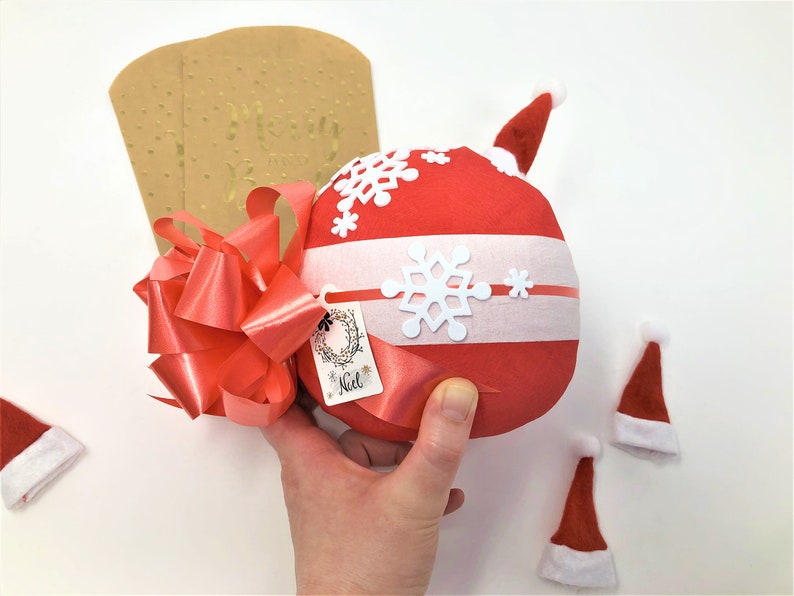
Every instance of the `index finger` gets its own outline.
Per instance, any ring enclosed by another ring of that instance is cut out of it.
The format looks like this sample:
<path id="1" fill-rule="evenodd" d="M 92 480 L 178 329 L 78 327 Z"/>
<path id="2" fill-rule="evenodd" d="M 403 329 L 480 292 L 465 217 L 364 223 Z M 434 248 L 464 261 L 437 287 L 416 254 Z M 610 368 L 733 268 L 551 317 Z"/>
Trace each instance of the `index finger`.
<path id="1" fill-rule="evenodd" d="M 313 418 L 300 407 L 294 403 L 282 416 L 271 425 L 259 428 L 267 441 L 273 447 L 282 463 L 289 462 L 302 462 L 309 458 L 313 459 L 323 452 L 333 451 L 341 453 L 341 448 L 328 434 L 317 426 Z"/>

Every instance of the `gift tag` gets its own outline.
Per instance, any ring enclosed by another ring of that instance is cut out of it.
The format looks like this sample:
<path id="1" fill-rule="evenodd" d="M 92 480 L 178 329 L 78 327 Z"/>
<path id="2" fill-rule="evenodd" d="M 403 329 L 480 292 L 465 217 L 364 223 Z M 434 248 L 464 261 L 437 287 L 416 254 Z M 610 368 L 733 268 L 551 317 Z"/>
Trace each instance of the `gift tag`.
<path id="1" fill-rule="evenodd" d="M 368 339 L 359 302 L 343 302 L 328 304 L 325 299 L 326 293 L 336 291 L 333 286 L 328 285 L 322 288 L 320 299 L 327 311 L 310 340 L 315 365 L 326 405 L 332 406 L 379 394 L 384 390 Z"/>

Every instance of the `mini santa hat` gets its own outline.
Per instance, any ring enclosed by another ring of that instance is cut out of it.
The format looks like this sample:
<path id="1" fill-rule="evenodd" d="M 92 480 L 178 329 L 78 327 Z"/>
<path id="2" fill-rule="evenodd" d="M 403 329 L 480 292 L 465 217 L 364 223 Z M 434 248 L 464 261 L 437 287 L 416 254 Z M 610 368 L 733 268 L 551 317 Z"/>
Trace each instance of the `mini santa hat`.
<path id="1" fill-rule="evenodd" d="M 493 147 L 485 154 L 498 170 L 514 176 L 520 176 L 527 173 L 534 160 L 544 133 L 551 110 L 561 104 L 566 96 L 566 90 L 561 81 L 554 79 L 539 84 L 535 90 L 535 99 L 515 116 L 504 126 L 495 139 Z"/>
<path id="2" fill-rule="evenodd" d="M 648 322 L 643 325 L 642 332 L 647 345 L 643 354 L 624 390 L 614 418 L 614 431 L 613 444 L 637 456 L 647 458 L 662 456 L 668 457 L 677 455 L 679 451 L 676 433 L 670 421 L 662 390 L 661 353 L 661 344 L 666 343 L 669 334 L 661 324 Z"/>
<path id="3" fill-rule="evenodd" d="M 616 585 L 616 575 L 613 557 L 600 531 L 593 498 L 594 460 L 600 452 L 600 442 L 594 437 L 588 437 L 579 441 L 577 450 L 580 457 L 568 495 L 559 528 L 547 544 L 539 565 L 538 574 L 542 577 L 568 586 L 606 588 Z"/>
<path id="4" fill-rule="evenodd" d="M 84 449 L 82 445 L 60 428 L 50 426 L 37 420 L 21 409 L 0 397 L 0 491 L 6 507 L 10 509 L 19 507 L 26 503 L 71 465 L 75 462 Z"/>

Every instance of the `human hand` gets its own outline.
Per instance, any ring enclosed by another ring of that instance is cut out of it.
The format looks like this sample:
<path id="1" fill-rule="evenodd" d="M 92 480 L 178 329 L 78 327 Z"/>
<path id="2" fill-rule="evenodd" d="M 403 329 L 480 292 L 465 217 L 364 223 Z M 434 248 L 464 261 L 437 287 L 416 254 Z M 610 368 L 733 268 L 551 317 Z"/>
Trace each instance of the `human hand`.
<path id="1" fill-rule="evenodd" d="M 351 593 L 385 594 L 424 593 L 429 583 L 436 555 L 441 517 L 463 505 L 463 491 L 451 488 L 470 433 L 477 401 L 477 389 L 470 381 L 454 377 L 440 383 L 427 399 L 416 443 L 394 443 L 368 437 L 354 431 L 347 431 L 336 441 L 318 427 L 309 414 L 295 404 L 274 424 L 262 429 L 264 436 L 277 452 L 282 466 L 282 482 L 294 548 L 297 592 L 330 594 Z M 370 466 L 394 466 L 399 466 L 387 474 L 371 470 Z"/>

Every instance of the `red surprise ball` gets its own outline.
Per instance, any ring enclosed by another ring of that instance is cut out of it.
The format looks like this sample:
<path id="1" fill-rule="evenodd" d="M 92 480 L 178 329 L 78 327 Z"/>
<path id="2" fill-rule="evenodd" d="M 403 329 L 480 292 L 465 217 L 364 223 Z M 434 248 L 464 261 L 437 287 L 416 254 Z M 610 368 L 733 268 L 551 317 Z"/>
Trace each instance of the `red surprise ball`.
<path id="1" fill-rule="evenodd" d="M 522 176 L 532 163 L 555 98 L 544 92 L 503 127 L 487 157 L 464 147 L 451 149 L 423 148 L 376 153 L 350 162 L 321 190 L 312 211 L 300 279 L 317 296 L 329 284 L 334 287 L 326 297 L 330 315 L 336 302 L 358 302 L 377 371 L 364 367 L 366 375 L 378 374 L 383 385 L 382 394 L 328 406 L 319 381 L 313 344 L 305 344 L 298 353 L 298 375 L 309 392 L 326 411 L 365 434 L 391 440 L 414 440 L 427 395 L 440 380 L 454 376 L 467 377 L 478 385 L 480 396 L 471 437 L 483 437 L 507 432 L 542 416 L 561 398 L 575 369 L 579 332 L 578 280 L 568 248 L 548 200 Z M 334 370 L 321 369 L 333 378 L 354 372 L 344 363 Z M 343 342 L 326 348 L 342 352 L 350 347 Z M 325 332 L 321 323 L 316 334 Z"/>

